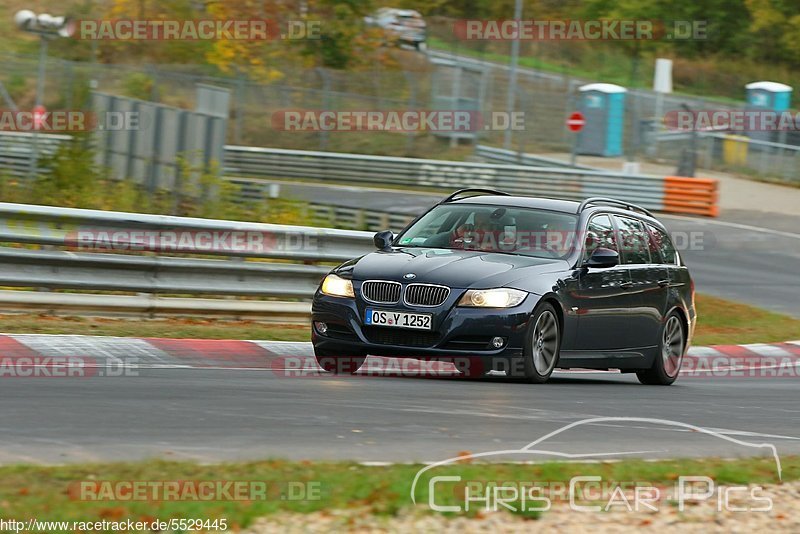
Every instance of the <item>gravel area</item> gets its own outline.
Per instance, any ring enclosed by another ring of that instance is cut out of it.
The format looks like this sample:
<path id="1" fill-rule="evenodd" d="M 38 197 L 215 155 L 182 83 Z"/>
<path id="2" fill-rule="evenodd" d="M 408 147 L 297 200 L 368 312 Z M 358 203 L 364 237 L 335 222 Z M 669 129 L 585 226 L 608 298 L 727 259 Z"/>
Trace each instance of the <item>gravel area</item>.
<path id="1" fill-rule="evenodd" d="M 779 485 L 765 485 L 759 495 L 767 495 L 773 500 L 773 509 L 768 512 L 750 512 L 718 511 L 718 502 L 715 498 L 686 508 L 683 512 L 679 512 L 677 506 L 663 502 L 657 512 L 629 512 L 622 510 L 597 513 L 582 513 L 573 511 L 566 505 L 556 505 L 537 520 L 527 519 L 507 513 L 488 513 L 473 518 L 459 517 L 449 518 L 417 509 L 407 509 L 395 517 L 375 516 L 363 509 L 324 511 L 307 514 L 278 514 L 260 519 L 244 532 L 250 534 L 340 532 L 379 533 L 433 532 L 467 534 L 472 533 L 519 533 L 528 532 L 613 533 L 643 529 L 671 533 L 749 533 L 760 531 L 800 533 L 800 481 Z M 743 500 L 731 497 L 730 502 L 732 507 L 747 505 Z M 749 503 L 756 507 L 761 503 Z"/>

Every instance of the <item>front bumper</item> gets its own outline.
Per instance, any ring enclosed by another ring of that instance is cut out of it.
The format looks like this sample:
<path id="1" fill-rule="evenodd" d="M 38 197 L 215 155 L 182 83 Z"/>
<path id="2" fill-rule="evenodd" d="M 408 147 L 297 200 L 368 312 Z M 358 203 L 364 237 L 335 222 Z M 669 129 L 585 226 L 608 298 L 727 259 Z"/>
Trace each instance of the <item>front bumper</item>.
<path id="1" fill-rule="evenodd" d="M 360 298 L 347 298 L 333 297 L 317 292 L 312 304 L 312 342 L 315 348 L 326 352 L 347 355 L 365 353 L 373 355 L 443 360 L 450 361 L 464 357 L 494 359 L 522 358 L 525 334 L 531 314 L 538 301 L 538 296 L 531 294 L 520 305 L 505 309 L 472 308 L 454 306 L 464 291 L 453 290 L 451 297 L 442 305 L 436 308 L 407 306 L 402 303 L 391 305 L 371 305 Z M 367 307 L 399 311 L 432 314 L 432 328 L 431 332 L 389 327 L 368 326 L 363 323 Z M 497 336 L 505 338 L 505 343 L 499 350 L 490 346 L 490 339 Z M 317 321 L 328 324 L 328 331 L 323 335 L 314 325 Z"/>

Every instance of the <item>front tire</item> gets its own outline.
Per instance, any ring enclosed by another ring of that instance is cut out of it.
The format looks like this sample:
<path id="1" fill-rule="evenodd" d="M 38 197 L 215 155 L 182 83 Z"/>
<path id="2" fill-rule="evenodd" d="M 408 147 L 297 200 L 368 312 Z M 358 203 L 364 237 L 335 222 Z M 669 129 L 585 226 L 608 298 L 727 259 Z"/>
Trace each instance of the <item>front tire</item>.
<path id="1" fill-rule="evenodd" d="M 674 311 L 667 317 L 662 330 L 659 347 L 659 351 L 650 369 L 637 371 L 637 377 L 642 384 L 651 385 L 670 385 L 677 379 L 681 366 L 686 346 L 685 333 L 680 316 Z"/>
<path id="2" fill-rule="evenodd" d="M 559 360 L 561 335 L 559 321 L 554 307 L 548 303 L 544 303 L 537 308 L 532 315 L 525 341 L 524 352 L 524 366 L 525 380 L 532 383 L 544 383 L 549 379 Z"/>
<path id="3" fill-rule="evenodd" d="M 335 352 L 318 349 L 315 346 L 314 351 L 316 360 L 319 366 L 325 371 L 332 374 L 354 374 L 360 369 L 366 359 L 367 354 L 352 354 L 352 351 L 345 355 L 340 352 Z"/>

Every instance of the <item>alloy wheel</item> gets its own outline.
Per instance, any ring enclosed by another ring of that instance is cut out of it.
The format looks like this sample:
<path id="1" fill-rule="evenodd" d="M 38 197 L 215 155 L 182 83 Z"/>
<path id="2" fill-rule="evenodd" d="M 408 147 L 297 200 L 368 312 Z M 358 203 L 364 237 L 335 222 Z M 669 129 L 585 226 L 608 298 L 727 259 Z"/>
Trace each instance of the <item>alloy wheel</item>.
<path id="1" fill-rule="evenodd" d="M 662 344 L 662 354 L 664 372 L 671 378 L 676 376 L 680 368 L 682 362 L 684 342 L 683 337 L 683 332 L 678 316 L 672 315 L 668 319 L 664 329 Z"/>
<path id="2" fill-rule="evenodd" d="M 544 376 L 549 374 L 555 364 L 558 345 L 558 323 L 553 313 L 548 310 L 546 310 L 539 315 L 533 330 L 532 349 L 533 362 L 536 370 L 540 375 Z"/>

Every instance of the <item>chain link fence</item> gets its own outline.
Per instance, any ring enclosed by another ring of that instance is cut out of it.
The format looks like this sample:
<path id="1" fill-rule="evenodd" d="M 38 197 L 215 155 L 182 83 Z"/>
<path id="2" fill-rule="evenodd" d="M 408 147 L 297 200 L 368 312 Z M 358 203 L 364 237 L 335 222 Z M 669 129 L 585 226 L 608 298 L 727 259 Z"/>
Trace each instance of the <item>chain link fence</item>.
<path id="1" fill-rule="evenodd" d="M 231 108 L 225 142 L 237 145 L 449 159 L 472 158 L 474 145 L 503 146 L 503 130 L 490 128 L 480 131 L 473 142 L 454 143 L 430 132 L 366 132 L 284 131 L 272 124 L 273 113 L 288 110 L 394 111 L 435 109 L 437 92 L 451 80 L 435 59 L 479 67 L 480 74 L 461 78 L 456 85 L 460 98 L 479 98 L 485 124 L 491 127 L 492 113 L 506 111 L 509 76 L 507 67 L 488 52 L 480 57 L 459 55 L 464 50 L 454 47 L 426 52 L 397 50 L 397 65 L 377 64 L 363 71 L 341 71 L 291 64 L 275 65 L 282 77 L 269 81 L 252 80 L 244 75 L 216 76 L 204 65 L 127 66 L 48 59 L 45 103 L 48 109 L 89 109 L 92 90 L 194 110 L 196 85 L 205 83 L 231 91 Z M 713 136 L 702 146 L 689 135 L 672 135 L 661 126 L 664 114 L 687 107 L 697 110 L 744 109 L 745 103 L 672 94 L 661 97 L 646 89 L 630 89 L 625 98 L 624 154 L 627 159 L 649 159 L 678 167 L 693 155 L 701 168 L 728 170 L 786 180 L 798 180 L 793 150 L 760 144 L 748 145 L 745 158 L 726 158 L 723 141 Z M 524 129 L 512 132 L 512 150 L 530 153 L 569 153 L 573 136 L 565 127 L 566 118 L 576 108 L 578 87 L 594 81 L 621 81 L 604 79 L 604 71 L 599 66 L 595 78 L 581 78 L 565 72 L 522 67 L 518 71 L 515 111 L 524 112 Z M 32 91 L 36 78 L 36 58 L 0 53 L 0 80 L 22 110 L 32 107 Z M 792 134 L 782 144 L 800 144 Z"/>

